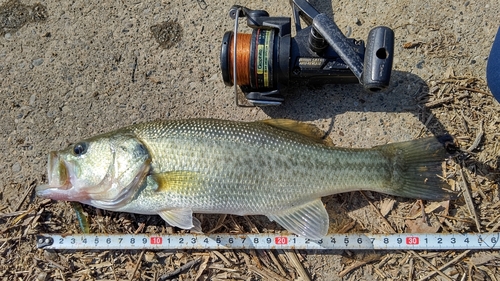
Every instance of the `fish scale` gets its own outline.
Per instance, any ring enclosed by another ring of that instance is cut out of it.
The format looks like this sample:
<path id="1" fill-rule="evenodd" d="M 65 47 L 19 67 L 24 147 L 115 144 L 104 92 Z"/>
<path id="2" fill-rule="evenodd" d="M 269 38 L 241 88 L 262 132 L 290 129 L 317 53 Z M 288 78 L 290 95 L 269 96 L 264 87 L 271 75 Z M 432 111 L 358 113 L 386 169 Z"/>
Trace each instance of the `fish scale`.
<path id="1" fill-rule="evenodd" d="M 413 197 L 417 194 L 423 199 L 438 199 L 449 198 L 451 194 L 442 189 L 447 185 L 437 177 L 446 152 L 442 144 L 435 138 L 424 139 L 376 147 L 372 149 L 358 149 L 338 148 L 331 145 L 314 126 L 285 119 L 269 120 L 254 122 L 240 122 L 209 119 L 191 119 L 189 120 L 159 121 L 135 125 L 83 141 L 89 148 L 84 157 L 98 158 L 110 154 L 99 151 L 109 145 L 114 157 L 119 153 L 135 153 L 142 156 L 144 148 L 149 156 L 149 168 L 140 170 L 148 173 L 136 187 L 129 187 L 135 192 L 128 202 L 108 210 L 147 214 L 158 214 L 170 224 L 183 228 L 192 228 L 195 224 L 191 213 L 224 213 L 240 215 L 266 215 L 292 232 L 312 238 L 324 236 L 328 228 L 328 215 L 320 199 L 326 195 L 357 190 L 369 190 L 401 196 Z M 60 152 L 58 158 L 60 162 L 67 166 L 77 165 L 79 159 Z M 40 187 L 39 196 L 51 197 L 46 187 Z M 116 144 L 108 140 L 118 136 L 122 143 Z M 132 173 L 138 169 L 133 166 L 122 174 Z M 78 167 L 86 170 L 86 174 L 92 173 L 92 167 Z M 84 202 L 101 206 L 97 200 Z M 124 161 L 119 167 L 127 167 L 128 162 Z M 121 145 L 123 152 L 112 145 Z M 129 159 L 135 157 L 122 157 L 118 159 Z"/>

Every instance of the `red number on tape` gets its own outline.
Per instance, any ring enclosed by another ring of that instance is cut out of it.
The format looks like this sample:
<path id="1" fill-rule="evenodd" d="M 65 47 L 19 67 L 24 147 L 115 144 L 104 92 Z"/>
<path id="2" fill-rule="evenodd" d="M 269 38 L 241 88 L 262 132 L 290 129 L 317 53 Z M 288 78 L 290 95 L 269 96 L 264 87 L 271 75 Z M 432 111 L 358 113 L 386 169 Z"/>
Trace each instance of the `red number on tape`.
<path id="1" fill-rule="evenodd" d="M 406 237 L 406 244 L 409 245 L 418 245 L 419 243 L 419 237 L 413 237 L 409 236 L 411 237 Z"/>
<path id="2" fill-rule="evenodd" d="M 284 245 L 288 244 L 288 238 L 286 237 L 275 237 L 275 244 L 280 245 Z"/>
<path id="3" fill-rule="evenodd" d="M 151 237 L 150 239 L 150 243 L 153 244 L 162 244 L 162 237 Z"/>

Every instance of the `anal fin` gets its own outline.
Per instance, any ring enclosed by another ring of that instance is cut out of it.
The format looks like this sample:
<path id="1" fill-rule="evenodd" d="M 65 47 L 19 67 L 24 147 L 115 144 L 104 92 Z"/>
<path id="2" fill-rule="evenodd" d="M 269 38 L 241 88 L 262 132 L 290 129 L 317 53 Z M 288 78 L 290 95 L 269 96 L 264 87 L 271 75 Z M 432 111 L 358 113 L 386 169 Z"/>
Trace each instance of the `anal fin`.
<path id="1" fill-rule="evenodd" d="M 314 240 L 318 240 L 325 236 L 328 232 L 329 224 L 329 216 L 320 198 L 306 203 L 305 204 L 293 207 L 268 216 L 269 220 L 274 220 L 286 229 L 298 235 L 306 237 Z"/>
<path id="2" fill-rule="evenodd" d="M 195 228 L 195 224 L 193 222 L 193 214 L 191 209 L 185 208 L 177 208 L 175 209 L 164 210 L 160 212 L 159 213 L 159 214 L 169 225 L 177 227 L 184 229 L 190 229 Z"/>

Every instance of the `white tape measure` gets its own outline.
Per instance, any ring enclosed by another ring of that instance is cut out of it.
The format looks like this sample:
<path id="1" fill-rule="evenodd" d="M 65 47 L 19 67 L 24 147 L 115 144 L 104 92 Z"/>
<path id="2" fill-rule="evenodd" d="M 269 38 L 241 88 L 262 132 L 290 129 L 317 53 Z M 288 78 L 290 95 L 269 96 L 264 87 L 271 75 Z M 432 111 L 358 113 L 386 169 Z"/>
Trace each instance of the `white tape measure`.
<path id="1" fill-rule="evenodd" d="M 195 249 L 201 250 L 206 249 L 218 250 L 229 249 L 293 249 L 316 250 L 328 249 L 351 250 L 455 250 L 481 249 L 486 250 L 500 249 L 500 233 L 493 233 L 473 234 L 467 233 L 465 234 L 337 234 L 328 235 L 319 240 L 312 240 L 294 235 L 266 234 L 183 234 L 165 235 L 143 234 L 86 234 L 64 235 L 54 234 L 38 235 L 37 240 L 37 247 L 42 249 L 103 250 L 124 250 L 137 249 L 160 250 Z"/>

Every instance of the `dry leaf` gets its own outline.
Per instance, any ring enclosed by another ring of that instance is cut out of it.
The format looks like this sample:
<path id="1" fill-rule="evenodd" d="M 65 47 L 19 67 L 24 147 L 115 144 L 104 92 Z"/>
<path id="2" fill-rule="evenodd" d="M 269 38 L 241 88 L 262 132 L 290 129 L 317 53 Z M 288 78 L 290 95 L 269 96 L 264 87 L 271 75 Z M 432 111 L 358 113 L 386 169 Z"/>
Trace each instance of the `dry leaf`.
<path id="1" fill-rule="evenodd" d="M 427 224 L 422 217 L 417 219 L 413 220 L 405 220 L 405 224 L 407 225 L 409 234 L 410 233 L 435 233 L 439 230 L 440 226 L 441 225 L 435 225 L 437 226 Z"/>
<path id="2" fill-rule="evenodd" d="M 484 252 L 479 252 L 475 254 L 470 258 L 471 265 L 472 264 L 476 266 L 477 266 L 485 264 L 495 259 L 500 259 L 500 254 L 496 253 Z"/>
<path id="3" fill-rule="evenodd" d="M 423 42 L 415 41 L 411 42 L 407 42 L 403 44 L 403 48 L 407 49 L 422 46 L 420 45 L 424 44 Z"/>
<path id="4" fill-rule="evenodd" d="M 419 204 L 415 204 L 410 211 L 409 219 L 405 220 L 405 224 L 406 224 L 410 233 L 435 233 L 439 230 L 441 226 L 435 219 L 431 218 L 432 219 L 422 217 L 422 211 Z M 449 205 L 449 201 L 443 201 L 441 202 L 433 202 L 425 208 L 425 214 L 436 212 L 444 216 L 448 215 Z M 444 222 L 444 217 L 439 217 L 440 222 Z M 428 222 L 425 220 L 429 220 Z"/>
<path id="5" fill-rule="evenodd" d="M 443 215 L 447 215 L 448 213 L 449 205 L 449 201 L 443 201 L 441 202 L 433 202 L 426 207 L 425 208 L 425 213 L 427 214 L 431 213 L 435 211 L 441 211 L 440 214 Z M 421 212 L 420 204 L 415 204 L 411 209 L 410 211 L 409 218 L 414 219 L 415 219 L 422 215 L 422 210 Z"/>
<path id="6" fill-rule="evenodd" d="M 394 205 L 396 201 L 396 200 L 389 198 L 385 198 L 382 203 L 380 208 L 380 212 L 384 217 L 392 210 Z"/>

